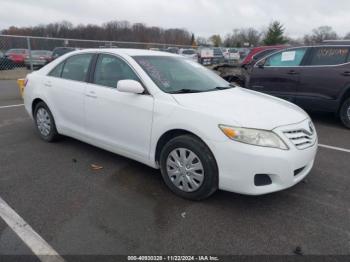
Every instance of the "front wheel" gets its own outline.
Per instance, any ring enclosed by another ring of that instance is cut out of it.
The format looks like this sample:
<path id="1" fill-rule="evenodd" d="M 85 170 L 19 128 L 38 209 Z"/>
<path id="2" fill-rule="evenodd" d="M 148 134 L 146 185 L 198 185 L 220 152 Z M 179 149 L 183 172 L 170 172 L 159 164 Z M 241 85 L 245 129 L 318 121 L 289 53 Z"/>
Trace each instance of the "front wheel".
<path id="1" fill-rule="evenodd" d="M 58 139 L 59 135 L 57 131 L 54 119 L 51 112 L 48 107 L 44 102 L 39 102 L 36 106 L 34 111 L 34 115 L 35 125 L 37 130 L 39 134 L 42 139 L 48 142 L 52 142 Z"/>
<path id="2" fill-rule="evenodd" d="M 184 198 L 195 200 L 200 200 L 208 197 L 218 189 L 218 169 L 213 155 L 207 146 L 202 141 L 195 137 L 190 135 L 183 135 L 171 139 L 164 147 L 161 152 L 160 159 L 160 163 L 162 176 L 167 186 L 176 194 Z"/>
<path id="3" fill-rule="evenodd" d="M 343 102 L 343 103 L 340 110 L 339 115 L 340 113 L 340 118 L 343 124 L 348 128 L 350 128 L 350 97 Z"/>

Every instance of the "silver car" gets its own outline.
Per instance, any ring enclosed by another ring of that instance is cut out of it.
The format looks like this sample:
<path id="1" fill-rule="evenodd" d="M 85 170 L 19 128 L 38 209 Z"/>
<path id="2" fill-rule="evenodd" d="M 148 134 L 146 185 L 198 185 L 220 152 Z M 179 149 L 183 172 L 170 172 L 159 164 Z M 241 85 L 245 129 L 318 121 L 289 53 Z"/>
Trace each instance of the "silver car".
<path id="1" fill-rule="evenodd" d="M 27 55 L 24 62 L 27 69 L 30 69 L 31 68 L 31 64 L 32 62 L 33 68 L 39 68 L 47 64 L 52 61 L 52 52 L 47 50 L 34 50 L 32 51 L 31 52 L 31 56 L 29 55 Z"/>

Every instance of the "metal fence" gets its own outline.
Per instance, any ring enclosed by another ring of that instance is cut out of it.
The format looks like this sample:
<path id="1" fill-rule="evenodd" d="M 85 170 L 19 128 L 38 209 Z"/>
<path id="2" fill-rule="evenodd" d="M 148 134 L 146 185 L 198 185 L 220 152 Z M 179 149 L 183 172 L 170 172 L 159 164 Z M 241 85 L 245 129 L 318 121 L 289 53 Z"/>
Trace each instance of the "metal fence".
<path id="1" fill-rule="evenodd" d="M 53 60 L 53 59 L 67 50 L 83 49 L 90 48 L 134 48 L 143 49 L 164 50 L 168 50 L 172 48 L 192 48 L 188 45 L 182 45 L 158 43 L 132 42 L 93 40 L 73 39 L 61 38 L 39 37 L 24 36 L 0 35 L 0 79 L 6 79 L 11 77 L 16 78 L 26 74 L 31 71 L 41 67 Z"/>

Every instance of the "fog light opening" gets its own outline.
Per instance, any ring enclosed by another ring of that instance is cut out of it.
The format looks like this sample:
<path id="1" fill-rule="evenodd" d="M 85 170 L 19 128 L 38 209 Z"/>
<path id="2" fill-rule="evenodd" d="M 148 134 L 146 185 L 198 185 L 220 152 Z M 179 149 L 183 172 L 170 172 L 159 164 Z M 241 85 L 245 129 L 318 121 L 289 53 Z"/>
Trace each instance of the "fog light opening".
<path id="1" fill-rule="evenodd" d="M 265 174 L 256 174 L 254 177 L 254 182 L 255 186 L 264 186 L 272 184 L 272 181 L 269 175 Z"/>

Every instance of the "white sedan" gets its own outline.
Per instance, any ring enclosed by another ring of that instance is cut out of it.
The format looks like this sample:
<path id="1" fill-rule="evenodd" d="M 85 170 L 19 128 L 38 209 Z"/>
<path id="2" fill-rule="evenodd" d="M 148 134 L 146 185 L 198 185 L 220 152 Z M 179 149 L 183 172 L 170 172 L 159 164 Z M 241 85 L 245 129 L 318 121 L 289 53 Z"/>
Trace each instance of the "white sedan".
<path id="1" fill-rule="evenodd" d="M 231 85 L 211 71 L 196 63 L 180 56 L 163 52 L 129 49 L 92 49 L 68 53 L 39 70 L 28 75 L 24 93 L 25 109 L 33 117 L 39 136 L 44 140 L 50 142 L 55 140 L 61 135 L 69 136 L 104 149 L 136 160 L 154 168 L 159 168 L 166 185 L 179 196 L 191 199 L 202 199 L 208 197 L 218 189 L 252 195 L 264 194 L 288 188 L 302 180 L 311 171 L 317 149 L 317 135 L 311 120 L 303 110 L 288 102 L 266 95 Z"/>

